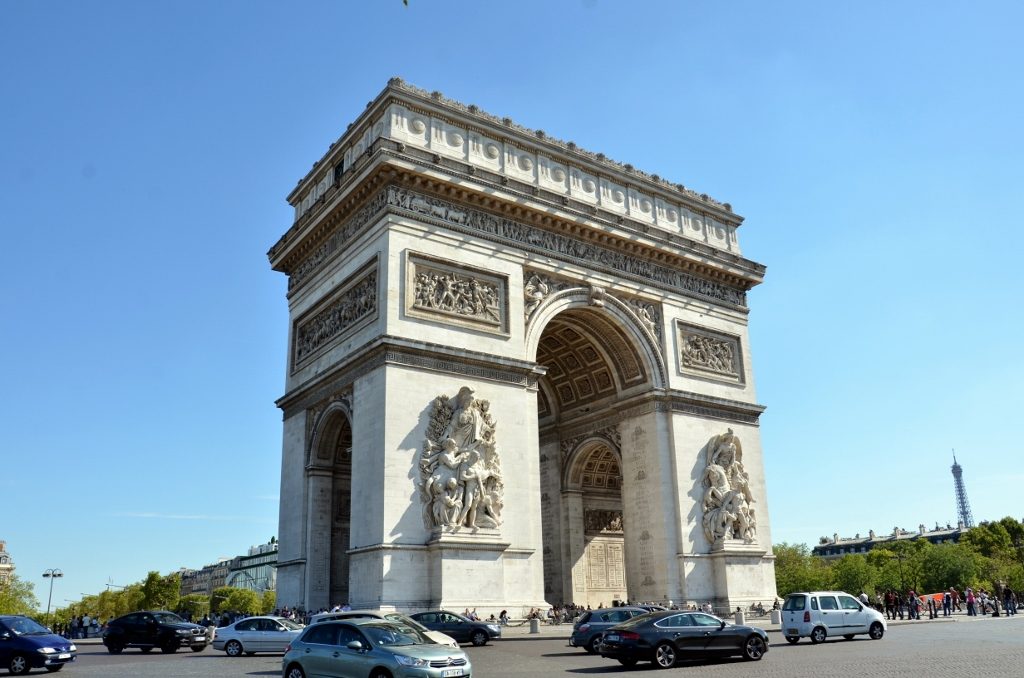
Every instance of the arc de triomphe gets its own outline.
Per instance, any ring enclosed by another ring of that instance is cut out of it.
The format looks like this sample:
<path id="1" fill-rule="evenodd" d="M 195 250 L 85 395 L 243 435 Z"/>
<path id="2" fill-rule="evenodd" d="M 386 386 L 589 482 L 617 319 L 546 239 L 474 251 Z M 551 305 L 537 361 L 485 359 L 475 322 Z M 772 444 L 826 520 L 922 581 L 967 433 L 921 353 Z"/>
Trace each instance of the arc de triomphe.
<path id="1" fill-rule="evenodd" d="M 354 606 L 408 609 L 476 607 L 481 613 L 569 602 L 594 605 L 619 599 L 711 603 L 720 609 L 771 601 L 776 593 L 759 429 L 747 329 L 747 291 L 762 281 L 765 267 L 741 257 L 736 233 L 741 221 L 729 205 L 465 105 L 393 79 L 287 197 L 295 209 L 295 222 L 269 252 L 272 267 L 288 276 L 290 327 L 286 394 L 277 402 L 284 414 L 277 604 L 314 609 L 348 601 Z"/>

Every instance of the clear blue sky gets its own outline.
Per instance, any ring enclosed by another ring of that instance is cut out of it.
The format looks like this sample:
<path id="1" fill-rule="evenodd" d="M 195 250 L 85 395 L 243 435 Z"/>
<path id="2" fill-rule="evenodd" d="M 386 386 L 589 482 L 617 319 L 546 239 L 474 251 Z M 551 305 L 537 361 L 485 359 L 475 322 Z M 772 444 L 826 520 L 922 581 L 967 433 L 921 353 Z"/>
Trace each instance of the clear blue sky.
<path id="1" fill-rule="evenodd" d="M 459 2 L 376 0 L 369 2 L 0 2 L 0 223 L 3 239 L 0 351 L 0 535 L 45 606 L 44 568 L 63 568 L 54 603 L 145 577 L 234 555 L 276 534 L 281 420 L 273 401 L 284 392 L 287 322 L 284 277 L 270 270 L 265 253 L 292 221 L 285 195 L 393 75 L 726 200 L 747 219 L 739 234 L 745 256 L 768 265 L 767 282 L 751 293 L 751 338 L 768 476 L 768 503 L 776 541 L 815 543 L 817 537 L 956 521 L 949 450 L 957 448 L 976 519 L 1021 516 L 1020 438 L 1022 305 L 1018 285 L 1022 167 L 1022 4 L 1010 2 Z"/>

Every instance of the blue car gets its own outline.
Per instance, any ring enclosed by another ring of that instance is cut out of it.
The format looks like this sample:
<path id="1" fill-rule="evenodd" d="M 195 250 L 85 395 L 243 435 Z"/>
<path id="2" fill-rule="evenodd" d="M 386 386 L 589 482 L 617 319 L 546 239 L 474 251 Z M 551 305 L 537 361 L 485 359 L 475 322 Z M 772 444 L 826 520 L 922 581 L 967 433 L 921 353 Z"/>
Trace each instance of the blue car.
<path id="1" fill-rule="evenodd" d="M 11 674 L 18 675 L 27 674 L 32 668 L 44 668 L 50 672 L 60 671 L 66 664 L 76 661 L 77 647 L 67 639 L 52 632 L 29 617 L 12 615 L 0 615 L 0 667 L 6 668 Z"/>

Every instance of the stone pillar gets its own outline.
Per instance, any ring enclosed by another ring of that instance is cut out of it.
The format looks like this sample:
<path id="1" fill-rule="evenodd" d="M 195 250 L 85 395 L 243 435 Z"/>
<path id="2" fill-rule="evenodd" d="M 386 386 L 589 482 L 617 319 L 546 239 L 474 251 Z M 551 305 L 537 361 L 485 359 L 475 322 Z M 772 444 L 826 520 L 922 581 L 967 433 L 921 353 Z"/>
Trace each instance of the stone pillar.
<path id="1" fill-rule="evenodd" d="M 682 597 L 682 584 L 676 557 L 678 550 L 677 529 L 674 523 L 679 499 L 673 472 L 673 462 L 665 413 L 653 412 L 622 422 L 623 518 L 625 533 L 627 596 L 632 600 L 675 600 Z"/>
<path id="2" fill-rule="evenodd" d="M 544 583 L 544 592 L 546 600 L 551 604 L 570 600 L 569 589 L 564 589 L 563 572 L 563 555 L 561 550 L 563 531 L 561 492 L 561 471 L 559 442 L 557 440 L 543 443 L 540 448 L 540 475 L 541 507 Z"/>
<path id="3" fill-rule="evenodd" d="M 331 603 L 329 599 L 331 542 L 332 523 L 331 519 L 332 497 L 332 473 L 330 469 L 310 468 L 307 472 L 308 502 L 307 506 L 308 528 L 307 540 L 308 550 L 306 569 L 307 578 L 305 610 L 317 610 L 323 607 L 330 607 Z"/>
<path id="4" fill-rule="evenodd" d="M 561 493 L 563 510 L 563 539 L 562 543 L 563 559 L 562 569 L 563 577 L 563 590 L 567 597 L 566 601 L 586 605 L 586 570 L 584 521 L 582 492 L 577 490 L 566 490 Z"/>

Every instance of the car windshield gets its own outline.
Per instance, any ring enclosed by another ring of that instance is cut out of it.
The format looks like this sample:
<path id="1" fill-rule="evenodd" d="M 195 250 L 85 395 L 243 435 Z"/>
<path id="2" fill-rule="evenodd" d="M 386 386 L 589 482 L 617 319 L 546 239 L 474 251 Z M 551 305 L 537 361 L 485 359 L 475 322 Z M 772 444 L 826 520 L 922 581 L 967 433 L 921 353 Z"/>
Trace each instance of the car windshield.
<path id="1" fill-rule="evenodd" d="M 281 618 L 281 619 L 276 620 L 280 623 L 286 628 L 290 630 L 300 630 L 304 627 L 288 619 Z"/>
<path id="2" fill-rule="evenodd" d="M 377 623 L 359 625 L 361 629 L 375 645 L 386 646 L 401 646 L 425 644 L 434 642 L 424 636 L 416 629 L 408 625 L 395 622 Z"/>
<path id="3" fill-rule="evenodd" d="M 389 613 L 385 615 L 385 619 L 412 627 L 422 633 L 430 630 L 418 622 L 404 615 L 396 613 Z"/>
<path id="4" fill-rule="evenodd" d="M 172 613 L 164 612 L 154 613 L 153 615 L 158 622 L 174 624 L 179 623 L 184 623 L 184 620 L 180 617 Z"/>
<path id="5" fill-rule="evenodd" d="M 8 619 L 5 623 L 15 635 L 19 636 L 24 635 L 32 635 L 49 634 L 50 631 L 32 619 L 25 617 Z"/>

